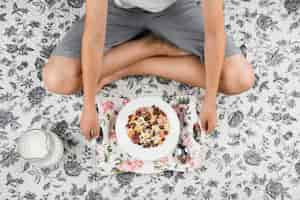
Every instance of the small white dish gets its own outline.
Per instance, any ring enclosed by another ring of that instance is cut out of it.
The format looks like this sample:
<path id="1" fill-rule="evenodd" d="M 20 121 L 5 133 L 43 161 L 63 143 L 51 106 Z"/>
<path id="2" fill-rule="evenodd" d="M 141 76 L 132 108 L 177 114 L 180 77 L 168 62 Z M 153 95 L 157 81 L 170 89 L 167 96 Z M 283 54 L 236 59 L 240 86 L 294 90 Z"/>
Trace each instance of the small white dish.
<path id="1" fill-rule="evenodd" d="M 117 117 L 116 122 L 116 132 L 117 140 L 118 144 L 122 150 L 127 153 L 133 157 L 137 159 L 150 161 L 157 160 L 168 155 L 172 154 L 178 143 L 180 132 L 180 125 L 179 120 L 175 111 L 168 103 L 164 101 L 158 96 L 149 96 L 147 97 L 141 97 L 131 101 L 122 108 Z M 133 113 L 138 109 L 142 107 L 148 107 L 154 105 L 158 107 L 166 114 L 168 119 L 170 127 L 169 133 L 166 137 L 165 141 L 160 145 L 156 147 L 145 148 L 132 142 L 127 133 L 127 129 L 126 125 L 128 121 L 128 116 Z"/>

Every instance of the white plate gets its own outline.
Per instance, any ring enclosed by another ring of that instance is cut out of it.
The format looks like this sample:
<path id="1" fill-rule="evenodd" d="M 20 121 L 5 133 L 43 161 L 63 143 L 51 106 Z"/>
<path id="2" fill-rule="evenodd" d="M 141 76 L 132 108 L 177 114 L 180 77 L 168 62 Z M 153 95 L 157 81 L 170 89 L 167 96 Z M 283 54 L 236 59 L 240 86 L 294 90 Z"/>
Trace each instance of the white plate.
<path id="1" fill-rule="evenodd" d="M 122 150 L 127 153 L 133 157 L 137 159 L 144 160 L 157 160 L 163 157 L 170 155 L 176 147 L 179 139 L 180 129 L 180 125 L 179 120 L 175 111 L 170 105 L 161 99 L 161 97 L 155 96 L 150 96 L 146 97 L 141 97 L 131 101 L 126 105 L 122 108 L 117 117 L 116 122 L 116 132 L 117 140 L 118 144 Z M 162 144 L 156 147 L 147 148 L 143 148 L 142 146 L 135 144 L 131 141 L 127 133 L 127 129 L 126 125 L 128 121 L 128 116 L 133 113 L 138 109 L 142 107 L 148 107 L 153 105 L 159 107 L 166 115 L 169 121 L 170 131 L 165 140 Z"/>

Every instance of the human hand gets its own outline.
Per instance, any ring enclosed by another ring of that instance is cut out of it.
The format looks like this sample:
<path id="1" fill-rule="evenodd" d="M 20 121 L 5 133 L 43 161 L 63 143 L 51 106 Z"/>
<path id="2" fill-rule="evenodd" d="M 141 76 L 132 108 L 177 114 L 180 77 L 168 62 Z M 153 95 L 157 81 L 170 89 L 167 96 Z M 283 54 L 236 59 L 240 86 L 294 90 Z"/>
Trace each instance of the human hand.
<path id="1" fill-rule="evenodd" d="M 100 128 L 98 122 L 98 114 L 95 107 L 93 106 L 84 106 L 82 113 L 81 112 L 80 127 L 82 132 L 85 137 L 85 139 L 90 140 L 98 137 L 100 132 Z"/>
<path id="2" fill-rule="evenodd" d="M 209 99 L 205 99 L 203 105 L 201 109 L 200 116 L 200 121 L 199 123 L 201 127 L 201 130 L 205 132 L 206 133 L 211 133 L 214 129 L 216 125 L 217 118 L 216 111 L 216 101 L 214 100 Z"/>

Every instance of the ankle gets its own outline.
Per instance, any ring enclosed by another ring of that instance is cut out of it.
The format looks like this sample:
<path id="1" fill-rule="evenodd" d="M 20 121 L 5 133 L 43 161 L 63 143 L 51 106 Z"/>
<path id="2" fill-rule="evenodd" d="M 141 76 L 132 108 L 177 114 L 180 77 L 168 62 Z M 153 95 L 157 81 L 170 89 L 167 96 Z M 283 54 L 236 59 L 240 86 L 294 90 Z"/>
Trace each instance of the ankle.
<path id="1" fill-rule="evenodd" d="M 138 42 L 140 42 L 140 46 L 141 50 L 147 51 L 150 56 L 155 56 L 164 55 L 164 53 L 163 42 L 153 36 L 148 36 L 144 38 L 143 38 Z"/>

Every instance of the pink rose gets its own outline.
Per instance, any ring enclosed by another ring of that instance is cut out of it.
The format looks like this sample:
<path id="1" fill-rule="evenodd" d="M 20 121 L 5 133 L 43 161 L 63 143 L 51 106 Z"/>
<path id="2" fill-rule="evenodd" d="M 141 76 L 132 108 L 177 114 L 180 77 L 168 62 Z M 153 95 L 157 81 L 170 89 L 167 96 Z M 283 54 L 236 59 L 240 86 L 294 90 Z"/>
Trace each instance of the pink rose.
<path id="1" fill-rule="evenodd" d="M 159 161 L 162 165 L 166 165 L 169 161 L 169 158 L 168 157 L 164 157 L 159 160 Z"/>
<path id="2" fill-rule="evenodd" d="M 133 164 L 136 168 L 141 168 L 144 164 L 145 163 L 141 160 L 135 160 L 134 159 Z"/>
<path id="3" fill-rule="evenodd" d="M 189 148 L 193 147 L 192 146 L 192 141 L 191 137 L 187 136 L 184 136 L 182 137 L 183 141 L 183 145 Z"/>
<path id="4" fill-rule="evenodd" d="M 144 162 L 140 160 L 126 160 L 122 162 L 118 165 L 117 166 L 118 169 L 124 171 L 130 171 L 132 172 L 140 168 L 144 165 Z"/>
<path id="5" fill-rule="evenodd" d="M 116 136 L 116 132 L 113 130 L 109 132 L 109 139 L 115 141 L 117 139 Z"/>
<path id="6" fill-rule="evenodd" d="M 128 99 L 123 99 L 123 103 L 122 101 L 123 105 L 125 105 L 131 101 Z"/>
<path id="7" fill-rule="evenodd" d="M 102 103 L 101 103 L 100 107 L 105 114 L 106 112 L 113 109 L 114 107 L 114 103 L 111 101 L 106 101 Z"/>
<path id="8" fill-rule="evenodd" d="M 120 164 L 116 166 L 119 170 L 124 171 L 132 171 L 132 170 L 131 166 L 126 163 L 122 162 L 124 163 L 120 163 Z"/>

